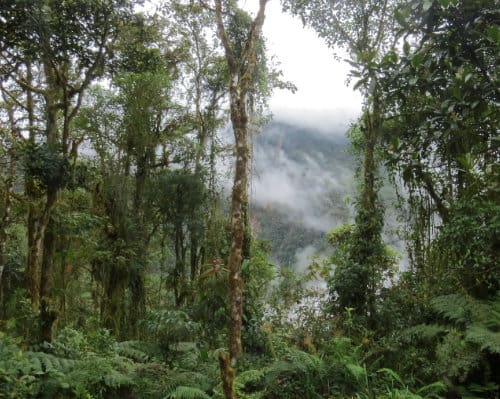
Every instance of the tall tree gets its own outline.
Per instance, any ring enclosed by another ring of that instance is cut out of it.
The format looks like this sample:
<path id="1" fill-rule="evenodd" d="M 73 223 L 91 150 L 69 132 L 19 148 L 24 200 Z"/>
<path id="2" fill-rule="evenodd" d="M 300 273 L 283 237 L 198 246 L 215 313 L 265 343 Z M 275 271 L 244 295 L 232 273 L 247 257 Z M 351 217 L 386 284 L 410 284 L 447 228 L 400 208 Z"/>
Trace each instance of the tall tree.
<path id="1" fill-rule="evenodd" d="M 376 156 L 376 149 L 382 137 L 382 109 L 377 65 L 394 42 L 394 23 L 393 14 L 397 1 L 387 0 L 338 1 L 318 0 L 285 0 L 284 8 L 301 17 L 305 24 L 311 25 L 332 49 L 343 48 L 349 55 L 348 63 L 353 67 L 352 76 L 358 79 L 354 87 L 360 89 L 365 99 L 363 114 L 359 124 L 363 154 L 362 169 L 362 188 L 356 207 L 357 212 L 354 231 L 352 235 L 353 245 L 347 264 L 336 268 L 336 275 L 332 281 L 332 293 L 344 307 L 353 307 L 356 314 L 373 318 L 375 310 L 375 293 L 380 280 L 378 271 L 383 263 L 383 245 L 381 239 L 383 223 L 383 214 L 378 198 L 378 187 L 377 183 L 378 163 Z M 347 278 L 351 275 L 356 275 L 357 279 Z"/>
<path id="2" fill-rule="evenodd" d="M 229 83 L 230 115 L 235 141 L 235 169 L 231 200 L 231 244 L 228 261 L 229 273 L 229 309 L 230 314 L 229 335 L 229 355 L 221 355 L 220 360 L 225 398 L 230 399 L 237 397 L 233 388 L 234 374 L 234 367 L 242 350 L 241 332 L 242 328 L 243 298 L 243 283 L 241 273 L 245 235 L 245 221 L 246 207 L 248 203 L 248 181 L 250 156 L 249 139 L 249 127 L 248 96 L 251 91 L 254 80 L 254 74 L 259 61 L 257 49 L 264 21 L 267 0 L 259 0 L 259 8 L 255 17 L 249 25 L 243 24 L 244 30 L 237 36 L 232 28 L 241 28 L 238 23 L 244 22 L 245 15 L 241 10 L 232 8 L 229 1 L 224 3 L 224 10 L 222 0 L 215 0 L 215 10 L 218 35 L 222 43 L 229 72 Z M 243 20 L 236 21 L 237 17 Z"/>

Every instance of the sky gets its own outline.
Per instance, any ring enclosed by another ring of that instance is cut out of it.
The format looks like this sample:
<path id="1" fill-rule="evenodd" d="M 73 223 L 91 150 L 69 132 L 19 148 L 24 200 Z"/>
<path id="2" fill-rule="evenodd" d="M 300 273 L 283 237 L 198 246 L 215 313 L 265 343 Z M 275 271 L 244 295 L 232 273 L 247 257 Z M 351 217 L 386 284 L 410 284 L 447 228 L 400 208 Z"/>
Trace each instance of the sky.
<path id="1" fill-rule="evenodd" d="M 361 95 L 346 84 L 349 68 L 346 62 L 334 59 L 332 50 L 328 48 L 312 29 L 304 28 L 300 20 L 282 12 L 279 0 L 270 0 L 266 8 L 266 17 L 263 28 L 263 33 L 267 40 L 268 51 L 269 55 L 275 55 L 286 80 L 292 81 L 299 90 L 294 94 L 288 91 L 279 90 L 275 92 L 270 101 L 271 109 L 276 119 L 283 119 L 293 122 L 302 122 L 310 126 L 322 128 L 327 127 L 329 123 L 346 125 L 355 120 L 361 109 Z M 256 5 L 258 0 L 243 0 L 241 5 L 253 9 Z"/>

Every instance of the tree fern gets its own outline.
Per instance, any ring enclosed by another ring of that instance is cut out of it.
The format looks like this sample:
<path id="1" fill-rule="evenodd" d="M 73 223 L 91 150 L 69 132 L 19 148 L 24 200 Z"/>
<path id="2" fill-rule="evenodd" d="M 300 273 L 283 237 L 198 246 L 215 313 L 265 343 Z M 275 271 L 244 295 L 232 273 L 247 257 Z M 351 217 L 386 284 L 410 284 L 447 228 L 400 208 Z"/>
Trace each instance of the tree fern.
<path id="1" fill-rule="evenodd" d="M 315 355 L 297 350 L 289 350 L 285 358 L 272 364 L 268 369 L 265 375 L 265 382 L 267 387 L 262 397 L 265 398 L 285 398 L 294 397 L 307 399 L 318 398 L 328 384 L 326 378 L 328 371 L 328 367 L 320 358 Z"/>
<path id="2" fill-rule="evenodd" d="M 471 307 L 473 307 L 471 299 L 459 294 L 454 294 L 450 295 L 440 296 L 435 298 L 431 301 L 431 305 L 434 310 L 437 313 L 447 320 L 457 324 L 466 324 L 470 322 L 472 317 Z"/>

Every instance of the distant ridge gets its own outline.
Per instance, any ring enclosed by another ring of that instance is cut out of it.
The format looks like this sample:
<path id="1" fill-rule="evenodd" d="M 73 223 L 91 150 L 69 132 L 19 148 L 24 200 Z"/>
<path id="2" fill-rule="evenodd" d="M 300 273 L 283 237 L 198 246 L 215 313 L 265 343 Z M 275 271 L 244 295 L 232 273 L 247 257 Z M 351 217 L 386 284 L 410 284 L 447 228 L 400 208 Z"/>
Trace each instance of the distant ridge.
<path id="1" fill-rule="evenodd" d="M 257 236 L 271 241 L 274 261 L 284 266 L 293 266 L 297 261 L 297 255 L 306 248 L 314 247 L 320 252 L 325 249 L 324 233 L 334 227 L 349 220 L 351 213 L 350 207 L 345 202 L 345 197 L 352 197 L 353 192 L 354 161 L 352 155 L 348 154 L 349 141 L 341 131 L 333 131 L 329 134 L 321 130 L 302 127 L 281 122 L 271 122 L 254 139 L 254 149 L 253 174 L 251 190 L 252 200 L 252 220 Z"/>

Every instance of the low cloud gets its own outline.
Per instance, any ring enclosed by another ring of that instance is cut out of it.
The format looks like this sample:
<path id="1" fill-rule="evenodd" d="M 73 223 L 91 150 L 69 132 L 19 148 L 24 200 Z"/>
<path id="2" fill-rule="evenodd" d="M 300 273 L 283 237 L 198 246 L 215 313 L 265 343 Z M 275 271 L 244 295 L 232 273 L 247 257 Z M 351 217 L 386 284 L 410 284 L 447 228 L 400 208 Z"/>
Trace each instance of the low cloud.
<path id="1" fill-rule="evenodd" d="M 313 108 L 309 109 L 305 108 L 298 109 L 290 107 L 285 107 L 277 105 L 272 108 L 273 116 L 273 120 L 277 122 L 303 127 L 303 128 L 315 130 L 327 136 L 334 137 L 344 137 L 346 132 L 351 124 L 356 122 L 360 115 L 360 111 L 352 107 L 347 107 L 338 106 L 334 109 L 328 108 Z"/>
<path id="2" fill-rule="evenodd" d="M 349 210 L 344 201 L 344 197 L 352 193 L 353 177 L 353 170 L 344 153 L 346 142 L 341 143 L 330 141 L 325 137 L 318 138 L 318 133 L 313 131 L 297 132 L 296 127 L 277 123 L 262 134 L 271 136 L 267 141 L 257 140 L 254 147 L 254 167 L 251 191 L 252 200 L 260 206 L 277 208 L 292 221 L 301 223 L 307 227 L 324 233 L 349 218 Z M 315 142 L 315 153 L 305 152 L 312 149 L 301 149 L 301 141 Z M 337 134 L 332 134 L 332 138 L 339 138 Z M 311 137 L 300 137 L 309 133 Z M 337 155 L 339 159 L 328 159 Z"/>

